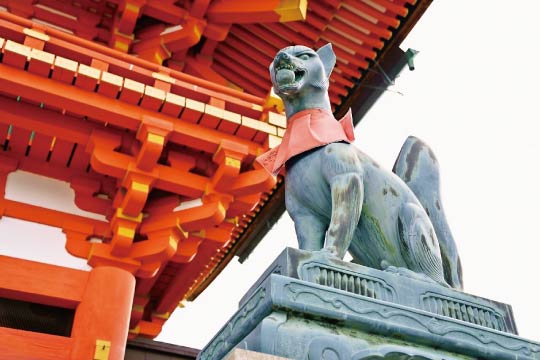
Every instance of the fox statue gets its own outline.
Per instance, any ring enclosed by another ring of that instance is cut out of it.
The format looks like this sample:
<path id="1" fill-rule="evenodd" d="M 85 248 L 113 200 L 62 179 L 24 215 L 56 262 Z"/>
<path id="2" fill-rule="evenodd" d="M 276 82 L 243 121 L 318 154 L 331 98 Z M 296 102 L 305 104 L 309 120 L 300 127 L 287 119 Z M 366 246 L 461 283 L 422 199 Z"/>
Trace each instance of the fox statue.
<path id="1" fill-rule="evenodd" d="M 413 137 L 407 139 L 394 166 L 394 173 L 382 168 L 368 156 L 351 144 L 354 138 L 351 112 L 338 122 L 332 114 L 328 95 L 329 77 L 337 60 L 330 43 L 316 51 L 301 45 L 287 47 L 278 52 L 269 69 L 274 91 L 284 102 L 288 126 L 281 144 L 256 159 L 272 173 L 277 174 L 284 165 L 286 169 L 285 186 L 286 208 L 294 222 L 300 248 L 342 258 L 348 250 L 355 262 L 370 267 L 435 282 L 443 286 L 462 289 L 461 266 L 455 243 L 446 221 L 440 200 L 438 163 L 430 148 L 421 141 Z"/>

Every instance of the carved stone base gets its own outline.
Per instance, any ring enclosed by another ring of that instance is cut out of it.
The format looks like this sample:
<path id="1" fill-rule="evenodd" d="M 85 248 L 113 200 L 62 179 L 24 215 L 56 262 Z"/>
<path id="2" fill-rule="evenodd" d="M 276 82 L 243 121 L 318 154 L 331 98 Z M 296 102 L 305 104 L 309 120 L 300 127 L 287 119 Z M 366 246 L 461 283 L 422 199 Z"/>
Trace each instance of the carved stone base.
<path id="1" fill-rule="evenodd" d="M 235 347 L 295 359 L 417 359 L 540 359 L 540 344 L 518 338 L 510 306 L 442 287 L 427 281 L 376 270 L 326 257 L 322 255 L 287 248 L 241 301 L 239 310 L 201 352 L 198 359 L 221 359 Z"/>
<path id="2" fill-rule="evenodd" d="M 236 348 L 229 354 L 226 360 L 289 360 L 289 359 L 273 355 L 264 354 L 264 353 L 250 351 Z"/>

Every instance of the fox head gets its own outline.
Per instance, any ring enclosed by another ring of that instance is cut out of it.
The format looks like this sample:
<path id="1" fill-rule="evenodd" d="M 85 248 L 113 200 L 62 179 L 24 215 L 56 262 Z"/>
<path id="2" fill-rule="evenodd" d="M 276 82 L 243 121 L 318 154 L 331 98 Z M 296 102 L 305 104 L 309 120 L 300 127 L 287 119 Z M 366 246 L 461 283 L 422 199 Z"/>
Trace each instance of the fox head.
<path id="1" fill-rule="evenodd" d="M 269 69 L 274 91 L 283 101 L 288 119 L 294 114 L 305 109 L 316 108 L 326 109 L 330 111 L 331 107 L 328 95 L 329 78 L 336 61 L 336 57 L 332 49 L 331 44 L 327 44 L 316 51 L 302 45 L 290 46 L 279 51 L 270 65 Z"/>

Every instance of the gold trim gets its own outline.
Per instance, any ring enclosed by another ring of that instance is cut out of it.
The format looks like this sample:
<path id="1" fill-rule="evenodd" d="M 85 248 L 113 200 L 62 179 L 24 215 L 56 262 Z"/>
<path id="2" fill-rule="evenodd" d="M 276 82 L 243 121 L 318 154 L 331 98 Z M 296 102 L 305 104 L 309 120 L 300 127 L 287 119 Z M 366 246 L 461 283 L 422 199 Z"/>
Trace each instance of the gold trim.
<path id="1" fill-rule="evenodd" d="M 281 0 L 277 8 L 274 10 L 280 17 L 279 22 L 285 22 L 301 20 L 303 21 L 306 20 L 307 8 L 307 0 Z"/>
<path id="2" fill-rule="evenodd" d="M 139 13 L 138 12 L 140 11 L 140 7 L 134 4 L 128 2 L 125 7 L 125 11 L 130 11 Z"/>
<path id="3" fill-rule="evenodd" d="M 235 168 L 240 169 L 241 165 L 241 161 L 237 159 L 230 157 L 225 157 L 225 164 L 226 166 L 230 166 Z"/>
<path id="4" fill-rule="evenodd" d="M 152 317 L 154 317 L 166 320 L 169 319 L 170 315 L 170 312 L 162 313 L 157 313 L 153 312 L 152 315 Z"/>
<path id="5" fill-rule="evenodd" d="M 147 137 L 147 141 L 151 143 L 163 146 L 165 142 L 165 137 L 161 135 L 150 133 L 148 133 Z"/>
<path id="6" fill-rule="evenodd" d="M 129 238 L 133 238 L 135 234 L 135 231 L 132 229 L 120 226 L 118 229 L 117 234 L 120 236 Z"/>
<path id="7" fill-rule="evenodd" d="M 176 252 L 178 248 L 178 241 L 173 236 L 169 236 L 169 246 Z"/>
<path id="8" fill-rule="evenodd" d="M 181 232 L 184 237 L 184 238 L 188 238 L 189 234 L 190 233 L 184 230 L 183 229 L 180 223 L 177 220 L 177 227 L 180 232 Z"/>
<path id="9" fill-rule="evenodd" d="M 131 185 L 131 190 L 132 188 L 135 192 L 136 191 L 147 193 L 149 192 L 149 188 L 148 184 L 133 181 Z"/>
<path id="10" fill-rule="evenodd" d="M 111 342 L 106 340 L 97 339 L 95 345 L 95 350 L 93 360 L 108 360 L 109 358 L 109 354 L 111 346 Z"/>
<path id="11" fill-rule="evenodd" d="M 124 52 L 128 52 L 129 48 L 129 44 L 123 41 L 117 40 L 115 40 L 114 44 L 114 48 Z"/>

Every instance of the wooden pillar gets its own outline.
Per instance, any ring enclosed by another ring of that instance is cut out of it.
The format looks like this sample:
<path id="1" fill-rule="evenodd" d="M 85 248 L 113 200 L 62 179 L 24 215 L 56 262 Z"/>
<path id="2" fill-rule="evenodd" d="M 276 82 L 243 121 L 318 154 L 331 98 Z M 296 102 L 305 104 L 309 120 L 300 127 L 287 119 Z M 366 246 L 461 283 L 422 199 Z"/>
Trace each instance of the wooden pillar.
<path id="1" fill-rule="evenodd" d="M 90 273 L 86 287 L 81 302 L 77 307 L 74 320 L 72 332 L 73 345 L 70 359 L 119 360 L 124 359 L 125 348 L 128 334 L 130 317 L 135 285 L 135 279 L 132 274 L 120 268 L 104 266 L 94 268 Z"/>

